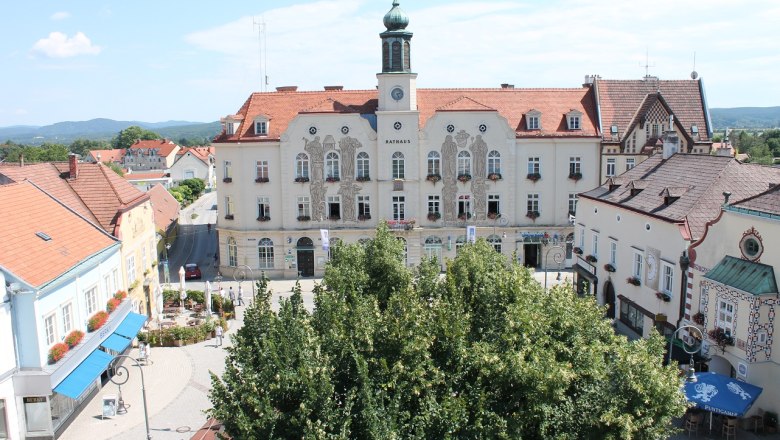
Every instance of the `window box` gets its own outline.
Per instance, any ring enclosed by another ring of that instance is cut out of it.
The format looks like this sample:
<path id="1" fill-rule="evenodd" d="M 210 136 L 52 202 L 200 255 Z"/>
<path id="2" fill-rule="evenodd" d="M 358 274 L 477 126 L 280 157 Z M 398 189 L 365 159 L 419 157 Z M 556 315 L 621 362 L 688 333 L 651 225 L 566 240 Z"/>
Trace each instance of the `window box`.
<path id="1" fill-rule="evenodd" d="M 299 221 L 310 221 L 311 219 L 311 217 L 310 216 L 302 215 L 300 216 L 298 216 L 297 219 Z"/>
<path id="2" fill-rule="evenodd" d="M 121 301 L 127 298 L 128 295 L 126 291 L 120 290 L 114 294 L 114 298 L 115 298 Z"/>
<path id="3" fill-rule="evenodd" d="M 526 215 L 526 217 L 530 218 L 530 219 L 534 220 L 540 216 L 540 213 L 537 211 L 528 211 Z"/>
<path id="4" fill-rule="evenodd" d="M 441 180 L 441 175 L 439 174 L 428 174 L 426 178 L 426 180 L 431 182 L 435 184 L 436 183 Z"/>
<path id="5" fill-rule="evenodd" d="M 582 173 L 570 173 L 568 177 L 568 178 L 573 180 L 576 181 L 580 180 L 582 177 Z"/>
<path id="6" fill-rule="evenodd" d="M 488 212 L 487 217 L 490 219 L 497 219 L 500 215 L 500 213 L 492 212 Z"/>
<path id="7" fill-rule="evenodd" d="M 225 217 L 226 220 L 233 220 L 234 218 L 234 214 L 226 214 Z"/>
<path id="8" fill-rule="evenodd" d="M 138 287 L 140 284 L 139 280 L 135 280 L 134 282 L 130 284 L 129 289 L 132 290 Z"/>
<path id="9" fill-rule="evenodd" d="M 576 255 L 581 255 L 583 252 L 583 250 L 579 247 L 574 247 L 573 249 L 573 253 L 578 254 Z"/>
<path id="10" fill-rule="evenodd" d="M 662 300 L 665 302 L 670 302 L 671 298 L 671 295 L 667 293 L 663 292 L 656 292 L 656 296 L 657 298 Z"/>
<path id="11" fill-rule="evenodd" d="M 439 212 L 429 212 L 427 215 L 427 219 L 430 221 L 434 222 L 440 219 L 441 217 L 441 213 Z"/>
<path id="12" fill-rule="evenodd" d="M 83 338 L 84 332 L 77 330 L 73 330 L 65 337 L 64 342 L 69 346 L 67 347 L 72 348 L 79 344 Z"/>
<path id="13" fill-rule="evenodd" d="M 356 177 L 356 181 L 361 182 L 366 182 L 371 180 L 370 177 L 371 176 L 366 175 L 364 176 L 358 176 Z"/>
<path id="14" fill-rule="evenodd" d="M 325 179 L 327 183 L 328 182 L 331 183 L 335 182 L 339 182 L 340 181 L 340 177 L 336 177 L 330 176 Z"/>
<path id="15" fill-rule="evenodd" d="M 99 311 L 89 318 L 87 328 L 89 332 L 93 332 L 102 327 L 107 321 L 109 316 L 107 312 L 103 311 Z"/>
<path id="16" fill-rule="evenodd" d="M 494 181 L 502 180 L 502 176 L 501 173 L 491 173 L 486 177 L 490 180 L 496 182 Z"/>
<path id="17" fill-rule="evenodd" d="M 585 258 L 585 260 L 591 263 L 596 263 L 597 261 L 597 257 L 594 255 L 587 255 Z"/>
<path id="18" fill-rule="evenodd" d="M 268 177 L 259 177 L 255 179 L 256 184 L 257 183 L 267 183 L 270 181 Z"/>
<path id="19" fill-rule="evenodd" d="M 726 346 L 734 346 L 734 339 L 730 332 L 727 331 L 722 328 L 718 327 L 713 329 L 708 332 L 708 336 L 715 341 L 718 346 L 724 351 Z"/>
<path id="20" fill-rule="evenodd" d="M 331 215 L 330 217 L 329 215 L 329 220 L 339 220 L 341 219 L 340 215 Z"/>
<path id="21" fill-rule="evenodd" d="M 362 214 L 358 215 L 358 221 L 363 221 L 370 220 L 371 218 L 370 214 Z"/>
<path id="22" fill-rule="evenodd" d="M 531 173 L 527 174 L 527 179 L 532 181 L 535 182 L 541 179 L 541 174 L 539 173 Z"/>
<path id="23" fill-rule="evenodd" d="M 296 177 L 295 180 L 296 183 L 303 183 L 308 182 L 310 181 L 309 177 Z"/>
<path id="24" fill-rule="evenodd" d="M 704 325 L 705 316 L 704 315 L 702 312 L 697 312 L 692 318 L 694 323 L 701 326 Z"/>
<path id="25" fill-rule="evenodd" d="M 53 345 L 50 349 L 48 356 L 48 364 L 54 364 L 63 358 L 69 350 L 69 346 L 65 343 L 58 343 Z"/>
<path id="26" fill-rule="evenodd" d="M 390 228 L 395 229 L 412 230 L 416 222 L 416 219 L 412 218 L 411 219 L 393 220 L 387 220 L 387 223 Z"/>
<path id="27" fill-rule="evenodd" d="M 457 178 L 459 181 L 464 183 L 470 181 L 472 177 L 470 174 L 459 174 Z"/>
<path id="28" fill-rule="evenodd" d="M 231 178 L 233 177 L 225 177 L 224 179 L 223 177 L 223 182 L 226 183 L 231 183 L 233 179 Z"/>
<path id="29" fill-rule="evenodd" d="M 270 216 L 260 216 L 256 219 L 261 222 L 266 222 L 271 220 Z"/>
<path id="30" fill-rule="evenodd" d="M 640 286 L 641 284 L 641 280 L 637 277 L 633 276 L 626 278 L 626 282 L 629 284 L 635 285 L 636 286 Z"/>
<path id="31" fill-rule="evenodd" d="M 616 270 L 616 269 L 613 265 L 608 263 L 604 265 L 604 269 L 608 272 L 613 272 L 613 274 Z"/>
<path id="32" fill-rule="evenodd" d="M 113 297 L 107 301 L 106 307 L 106 311 L 109 313 L 113 313 L 119 305 L 122 302 L 118 299 Z"/>
<path id="33" fill-rule="evenodd" d="M 471 218 L 471 213 L 461 213 L 458 215 L 458 219 L 461 220 L 466 220 Z"/>

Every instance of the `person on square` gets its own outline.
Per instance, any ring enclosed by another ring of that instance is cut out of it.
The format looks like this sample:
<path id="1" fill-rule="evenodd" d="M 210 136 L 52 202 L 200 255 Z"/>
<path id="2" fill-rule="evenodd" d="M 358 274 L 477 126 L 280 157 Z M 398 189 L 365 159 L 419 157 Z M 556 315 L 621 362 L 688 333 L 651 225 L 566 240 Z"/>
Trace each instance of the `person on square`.
<path id="1" fill-rule="evenodd" d="M 216 346 L 222 346 L 223 340 L 223 329 L 221 325 L 217 325 L 215 328 L 215 332 L 216 338 L 217 341 Z"/>
<path id="2" fill-rule="evenodd" d="M 239 306 L 240 306 L 244 305 L 243 300 L 243 291 L 242 286 L 239 285 L 238 289 L 237 304 Z"/>
<path id="3" fill-rule="evenodd" d="M 229 298 L 231 302 L 231 304 L 235 305 L 236 297 L 235 298 L 235 293 L 232 286 L 230 286 L 229 291 Z"/>

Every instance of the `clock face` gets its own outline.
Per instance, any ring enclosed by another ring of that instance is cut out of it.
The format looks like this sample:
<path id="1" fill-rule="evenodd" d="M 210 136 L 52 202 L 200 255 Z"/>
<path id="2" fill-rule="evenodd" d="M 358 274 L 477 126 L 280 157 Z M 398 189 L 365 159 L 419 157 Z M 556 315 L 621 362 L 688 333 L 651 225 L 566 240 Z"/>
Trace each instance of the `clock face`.
<path id="1" fill-rule="evenodd" d="M 404 95 L 404 93 L 403 89 L 399 87 L 394 87 L 391 92 L 391 96 L 394 100 L 398 101 L 402 99 Z"/>
<path id="2" fill-rule="evenodd" d="M 655 279 L 656 274 L 657 270 L 657 262 L 655 257 L 651 254 L 652 255 L 648 255 L 647 259 L 648 269 L 647 278 L 650 280 Z"/>

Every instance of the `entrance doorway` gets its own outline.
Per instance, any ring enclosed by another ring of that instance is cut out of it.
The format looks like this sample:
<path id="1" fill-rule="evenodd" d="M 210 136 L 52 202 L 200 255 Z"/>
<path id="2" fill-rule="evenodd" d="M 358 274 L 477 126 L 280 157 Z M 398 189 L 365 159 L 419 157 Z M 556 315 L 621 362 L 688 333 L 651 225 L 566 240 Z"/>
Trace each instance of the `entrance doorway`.
<path id="1" fill-rule="evenodd" d="M 524 267 L 531 267 L 535 268 L 539 266 L 539 258 L 540 244 L 523 244 L 524 260 Z"/>
<path id="2" fill-rule="evenodd" d="M 314 277 L 314 248 L 313 241 L 307 237 L 302 237 L 297 242 L 297 263 L 300 276 L 305 277 Z"/>
<path id="3" fill-rule="evenodd" d="M 605 304 L 609 305 L 608 306 L 606 314 L 607 318 L 616 318 L 615 314 L 616 300 L 615 290 L 611 280 L 610 280 L 605 283 L 604 290 Z"/>

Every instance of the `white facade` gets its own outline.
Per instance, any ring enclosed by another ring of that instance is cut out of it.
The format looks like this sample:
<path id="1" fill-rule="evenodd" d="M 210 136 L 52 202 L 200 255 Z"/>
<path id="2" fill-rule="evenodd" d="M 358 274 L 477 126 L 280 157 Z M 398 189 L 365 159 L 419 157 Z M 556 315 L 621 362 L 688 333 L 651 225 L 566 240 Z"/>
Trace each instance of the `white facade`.
<path id="1" fill-rule="evenodd" d="M 15 345 L 10 297 L 6 287 L 5 278 L 0 271 L 0 347 L 3 347 L 3 354 L 0 358 L 0 438 L 18 438 L 16 434 L 20 432 L 19 424 L 21 419 L 18 409 L 13 377 L 18 370 L 17 349 Z"/>
<path id="2" fill-rule="evenodd" d="M 203 180 L 209 188 L 214 185 L 214 168 L 213 164 L 205 162 L 202 159 L 190 152 L 187 152 L 177 158 L 176 162 L 172 165 L 168 171 L 172 182 L 177 183 L 187 179 L 196 178 Z M 210 155 L 209 160 L 214 160 Z"/>

